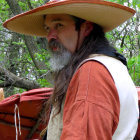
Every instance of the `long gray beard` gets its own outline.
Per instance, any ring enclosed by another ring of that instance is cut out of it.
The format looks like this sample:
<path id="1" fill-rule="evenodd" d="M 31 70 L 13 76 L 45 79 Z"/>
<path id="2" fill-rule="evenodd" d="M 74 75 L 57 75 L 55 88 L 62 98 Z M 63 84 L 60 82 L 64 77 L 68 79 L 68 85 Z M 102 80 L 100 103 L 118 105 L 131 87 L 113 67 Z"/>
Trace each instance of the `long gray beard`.
<path id="1" fill-rule="evenodd" d="M 63 53 L 59 54 L 53 53 L 52 56 L 49 61 L 51 69 L 53 70 L 51 71 L 55 71 L 55 72 L 60 70 L 69 63 L 69 62 L 71 58 L 71 53 L 70 52 L 65 50 Z"/>

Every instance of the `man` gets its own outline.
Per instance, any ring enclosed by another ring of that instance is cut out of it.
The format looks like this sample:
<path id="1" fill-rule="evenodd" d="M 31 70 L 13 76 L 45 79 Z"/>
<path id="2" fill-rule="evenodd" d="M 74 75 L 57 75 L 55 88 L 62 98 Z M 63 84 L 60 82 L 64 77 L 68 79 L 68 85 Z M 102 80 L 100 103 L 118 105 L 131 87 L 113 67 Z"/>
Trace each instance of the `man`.
<path id="1" fill-rule="evenodd" d="M 118 4 L 97 0 L 99 1 L 89 0 L 84 1 L 74 0 L 68 0 L 66 1 L 52 1 L 43 6 L 17 16 L 5 22 L 4 26 L 13 31 L 25 34 L 31 35 L 44 36 L 48 39 L 49 49 L 52 54 L 50 62 L 53 71 L 55 71 L 55 79 L 54 92 L 47 105 L 46 110 L 53 106 L 51 112 L 50 119 L 48 125 L 47 135 L 45 139 L 50 140 L 103 140 L 133 140 L 136 132 L 138 120 L 138 99 L 135 87 L 127 71 L 125 58 L 117 52 L 114 48 L 110 46 L 105 36 L 105 32 L 109 31 L 118 26 L 132 16 L 135 12 L 135 11 L 127 7 Z"/>

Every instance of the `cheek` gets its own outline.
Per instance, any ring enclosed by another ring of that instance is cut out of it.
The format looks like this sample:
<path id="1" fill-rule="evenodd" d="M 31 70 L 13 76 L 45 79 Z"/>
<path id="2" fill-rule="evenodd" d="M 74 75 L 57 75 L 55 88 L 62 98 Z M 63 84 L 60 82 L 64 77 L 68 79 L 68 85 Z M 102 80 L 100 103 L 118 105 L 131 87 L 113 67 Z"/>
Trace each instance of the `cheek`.
<path id="1" fill-rule="evenodd" d="M 65 36 L 64 45 L 69 51 L 74 52 L 76 48 L 77 42 L 77 38 L 76 34 L 69 34 Z"/>
<path id="2" fill-rule="evenodd" d="M 68 39 L 72 42 L 78 41 L 77 40 L 78 32 L 74 30 L 75 31 L 69 30 L 68 34 L 67 35 Z"/>
<path id="3" fill-rule="evenodd" d="M 63 44 L 65 48 L 69 50 L 70 52 L 74 52 L 76 48 L 77 42 L 78 38 L 77 40 L 78 36 L 78 32 L 75 30 L 75 26 L 71 26 L 71 28 L 69 25 L 69 28 L 65 28 L 65 30 L 64 30 L 60 32 L 59 31 L 58 37 L 59 41 Z"/>

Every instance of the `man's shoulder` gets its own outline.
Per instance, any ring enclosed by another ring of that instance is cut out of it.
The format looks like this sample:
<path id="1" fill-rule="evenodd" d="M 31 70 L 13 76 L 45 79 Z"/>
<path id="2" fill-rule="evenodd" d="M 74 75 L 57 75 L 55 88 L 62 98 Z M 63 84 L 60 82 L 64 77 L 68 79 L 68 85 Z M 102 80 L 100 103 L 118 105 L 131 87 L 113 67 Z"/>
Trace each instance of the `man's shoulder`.
<path id="1" fill-rule="evenodd" d="M 107 69 L 105 64 L 103 63 L 109 62 L 107 63 L 112 63 L 112 62 L 116 63 L 120 63 L 122 62 L 117 62 L 119 61 L 114 58 L 99 54 L 93 54 L 91 55 L 86 59 L 81 62 L 78 66 L 76 70 L 77 71 L 82 70 L 80 69 L 84 69 L 88 70 L 90 68 L 96 69 L 95 70 L 99 68 L 100 69 Z"/>
<path id="2" fill-rule="evenodd" d="M 95 77 L 93 78 L 98 77 L 104 77 L 108 78 L 106 77 L 111 77 L 111 76 L 108 70 L 105 66 L 105 65 L 101 63 L 98 61 L 89 60 L 85 62 L 79 66 L 79 67 L 76 71 L 74 77 L 77 76 L 75 77 L 80 77 L 77 79 L 81 79 L 82 77 L 82 80 L 84 76 L 85 77 L 84 79 L 88 80 L 87 77 Z"/>

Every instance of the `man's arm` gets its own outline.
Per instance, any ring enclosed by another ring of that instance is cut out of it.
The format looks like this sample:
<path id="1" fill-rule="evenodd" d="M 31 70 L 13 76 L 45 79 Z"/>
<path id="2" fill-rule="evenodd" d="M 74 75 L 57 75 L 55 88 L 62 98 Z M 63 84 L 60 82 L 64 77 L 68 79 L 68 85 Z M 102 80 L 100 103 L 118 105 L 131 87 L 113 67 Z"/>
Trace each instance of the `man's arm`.
<path id="1" fill-rule="evenodd" d="M 72 79 L 70 84 L 68 90 L 64 107 L 63 124 L 63 128 L 61 138 L 61 140 L 102 140 L 100 139 L 107 140 L 111 140 L 113 134 L 117 127 L 119 119 L 119 111 L 120 107 L 118 94 L 113 80 L 110 74 L 106 68 L 101 64 L 95 61 L 89 61 L 82 65 L 76 73 Z"/>

